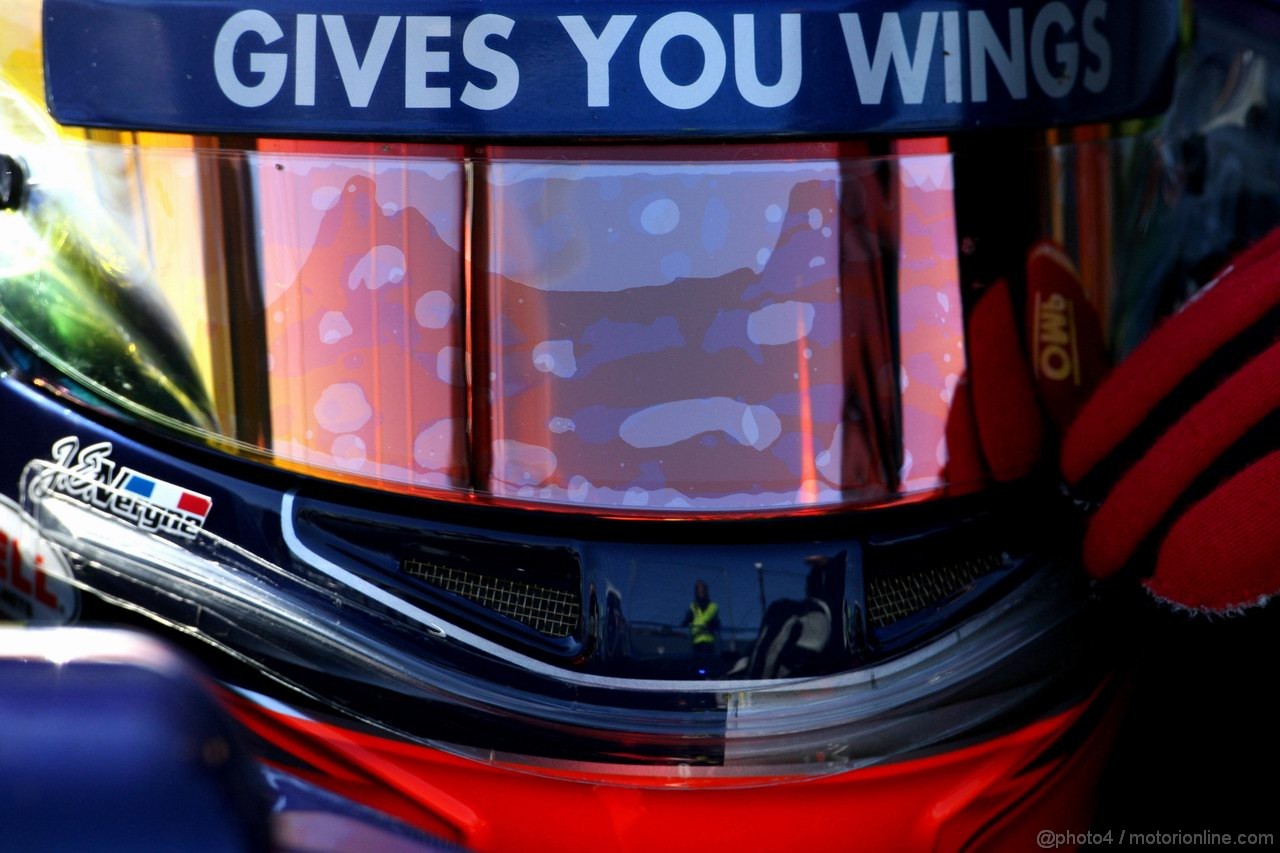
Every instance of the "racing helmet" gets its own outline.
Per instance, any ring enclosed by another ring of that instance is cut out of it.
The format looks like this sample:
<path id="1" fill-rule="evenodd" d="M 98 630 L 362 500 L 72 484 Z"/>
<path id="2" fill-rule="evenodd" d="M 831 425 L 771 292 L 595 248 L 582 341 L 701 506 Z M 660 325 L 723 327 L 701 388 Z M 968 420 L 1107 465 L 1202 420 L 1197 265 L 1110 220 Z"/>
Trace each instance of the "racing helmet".
<path id="1" fill-rule="evenodd" d="M 1227 256 L 1277 219 L 1273 45 L 1277 22 L 1258 6 L 1248 26 L 1193 15 L 1178 2 L 849 2 L 662 5 L 234 0 L 21 0 L 0 12 L 0 410 L 6 413 L 0 464 L 0 606 L 14 619 L 141 624 L 199 651 L 264 761 L 471 847 L 695 844 L 699 831 L 725 845 L 1009 844 L 1042 827 L 1083 828 L 1117 711 L 1119 644 L 1106 600 L 1078 572 L 1075 514 L 1054 488 L 1052 444 L 1108 367 Z"/>

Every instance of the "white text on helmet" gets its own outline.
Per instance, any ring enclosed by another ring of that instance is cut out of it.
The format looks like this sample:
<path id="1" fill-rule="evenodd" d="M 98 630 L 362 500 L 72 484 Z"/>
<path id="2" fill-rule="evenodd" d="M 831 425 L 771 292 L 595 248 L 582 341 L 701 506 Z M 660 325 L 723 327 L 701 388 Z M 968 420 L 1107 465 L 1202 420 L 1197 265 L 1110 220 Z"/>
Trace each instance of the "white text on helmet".
<path id="1" fill-rule="evenodd" d="M 1079 44 L 1070 38 L 1078 24 L 1068 4 L 1054 1 L 1040 8 L 1032 21 L 1028 51 L 1024 11 L 1020 6 L 1008 10 L 1007 47 L 986 11 L 970 10 L 966 17 L 970 101 L 985 102 L 988 98 L 988 65 L 993 66 L 1011 97 L 1017 101 L 1028 98 L 1027 61 L 1029 57 L 1035 84 L 1049 97 L 1063 97 L 1073 90 L 1080 72 Z M 839 17 L 860 101 L 864 104 L 881 104 L 890 65 L 895 68 L 903 104 L 922 104 L 936 51 L 941 47 L 946 103 L 964 102 L 961 24 L 960 11 L 931 11 L 918 14 L 914 52 L 908 45 L 900 13 L 883 13 L 873 56 L 869 53 L 859 13 L 842 13 Z M 1106 17 L 1106 0 L 1089 0 L 1083 11 L 1081 24 L 1084 47 L 1091 54 L 1083 75 L 1083 86 L 1095 94 L 1104 90 L 1110 81 L 1111 67 L 1110 46 L 1097 27 Z M 941 18 L 941 46 L 936 36 Z"/>
<path id="2" fill-rule="evenodd" d="M 213 68 L 220 89 L 232 103 L 249 108 L 266 106 L 281 94 L 293 62 L 293 105 L 314 107 L 317 97 L 317 59 L 324 40 L 348 104 L 357 110 L 368 107 L 398 40 L 403 54 L 403 106 L 407 109 L 451 109 L 455 90 L 452 39 L 461 31 L 461 53 L 467 67 L 494 78 L 488 87 L 466 79 L 456 100 L 476 110 L 498 110 L 513 102 L 520 90 L 521 72 L 516 58 L 499 48 L 508 41 L 519 22 L 502 14 L 481 14 L 458 29 L 450 16 L 378 16 L 361 56 L 351 37 L 346 14 L 297 14 L 291 45 L 279 22 L 264 10 L 248 9 L 233 14 L 221 28 L 214 45 Z M 839 13 L 838 21 L 859 104 L 883 104 L 891 67 L 897 80 L 897 95 L 903 105 L 924 104 L 931 74 L 941 73 L 945 103 L 987 102 L 994 73 L 1012 100 L 1027 100 L 1032 85 L 1051 99 L 1067 96 L 1079 85 L 1095 95 L 1106 89 L 1111 79 L 1111 48 L 1101 29 L 1107 14 L 1107 0 L 1088 0 L 1083 7 L 1058 0 L 1031 10 L 1013 6 L 1003 15 L 980 10 L 882 13 L 872 46 L 868 30 L 872 23 L 855 12 Z M 635 63 L 648 94 L 670 109 L 689 110 L 704 105 L 721 91 L 729 69 L 731 47 L 734 85 L 740 98 L 758 108 L 775 108 L 793 102 L 803 83 L 803 38 L 830 38 L 836 28 L 817 21 L 806 28 L 799 12 L 778 15 L 777 36 L 758 42 L 755 14 L 732 14 L 730 46 L 712 21 L 694 12 L 676 11 L 656 19 L 640 33 L 633 31 L 637 15 L 612 15 L 600 26 L 579 15 L 558 16 L 567 41 L 562 47 L 566 58 L 582 60 L 588 108 L 611 108 L 610 70 L 618 62 Z M 675 40 L 694 43 L 702 64 L 693 80 L 673 79 L 665 49 Z M 757 50 L 777 58 L 775 80 L 761 80 Z M 236 54 L 248 47 L 247 76 L 237 71 Z M 252 49 L 272 46 L 282 42 L 279 50 Z M 565 91 L 544 95 L 565 98 Z"/>
<path id="3" fill-rule="evenodd" d="M 349 104 L 355 108 L 367 108 L 400 28 L 401 16 L 380 16 L 362 59 L 356 55 L 344 15 L 296 15 L 294 105 L 311 107 L 316 103 L 317 17 L 321 20 Z M 237 106 L 260 107 L 272 101 L 283 89 L 289 60 L 288 53 L 257 51 L 250 53 L 249 69 L 261 77 L 251 85 L 240 79 L 234 68 L 234 55 L 241 39 L 252 33 L 267 47 L 285 38 L 278 21 L 262 10 L 244 10 L 233 15 L 223 26 L 214 45 L 214 74 L 223 93 Z M 467 81 L 458 100 L 481 111 L 502 108 L 514 98 L 519 88 L 519 68 L 511 57 L 488 45 L 490 37 L 508 39 L 515 22 L 506 16 L 487 14 L 472 19 L 462 32 L 462 55 L 471 67 L 493 74 L 496 82 L 487 89 Z M 404 107 L 409 108 L 450 108 L 451 88 L 428 85 L 427 77 L 450 72 L 450 51 L 432 48 L 431 42 L 450 38 L 453 20 L 446 16 L 405 16 L 404 21 Z"/>

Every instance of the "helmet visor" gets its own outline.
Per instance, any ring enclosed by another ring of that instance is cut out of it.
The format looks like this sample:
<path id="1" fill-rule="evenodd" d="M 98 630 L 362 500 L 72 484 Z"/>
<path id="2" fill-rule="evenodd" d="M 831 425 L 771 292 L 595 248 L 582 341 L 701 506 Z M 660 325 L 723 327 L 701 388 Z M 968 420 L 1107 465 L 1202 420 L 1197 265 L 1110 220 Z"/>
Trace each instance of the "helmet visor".
<path id="1" fill-rule="evenodd" d="M 941 138 L 885 143 L 790 143 L 760 146 L 551 149 L 261 140 L 247 144 L 141 134 L 122 139 L 26 147 L 32 188 L 22 211 L 2 213 L 0 319 L 92 399 L 218 444 L 324 477 L 443 497 L 514 500 L 674 515 L 875 505 L 979 488 L 993 476 L 956 437 L 972 436 L 965 396 L 972 342 L 965 339 L 972 282 L 962 286 L 965 201 L 956 190 L 956 171 L 972 167 Z M 1124 150 L 1115 142 L 1047 148 L 1044 175 L 1062 186 L 1078 170 L 1093 181 Z M 1116 222 L 1104 192 L 1086 216 L 1050 203 L 1043 219 L 1074 240 L 1071 223 Z M 1100 257 L 1112 249 L 1111 234 L 1089 244 Z"/>

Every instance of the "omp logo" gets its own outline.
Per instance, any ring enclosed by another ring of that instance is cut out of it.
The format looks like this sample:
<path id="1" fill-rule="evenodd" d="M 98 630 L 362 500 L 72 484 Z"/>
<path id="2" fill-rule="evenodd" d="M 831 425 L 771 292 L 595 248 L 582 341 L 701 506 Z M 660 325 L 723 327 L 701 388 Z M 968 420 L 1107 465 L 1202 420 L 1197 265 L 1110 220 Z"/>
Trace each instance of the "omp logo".
<path id="1" fill-rule="evenodd" d="M 1036 354 L 1036 365 L 1039 375 L 1050 380 L 1062 382 L 1069 379 L 1076 385 L 1081 385 L 1080 356 L 1074 302 L 1059 293 L 1052 293 L 1046 298 L 1036 295 L 1034 350 Z"/>
<path id="2" fill-rule="evenodd" d="M 646 94 L 670 109 L 687 110 L 702 106 L 729 85 L 746 104 L 765 109 L 789 105 L 805 85 L 823 90 L 833 102 L 853 93 L 864 106 L 883 103 L 892 71 L 901 105 L 923 105 L 930 90 L 936 104 L 984 103 L 994 94 L 996 76 L 1008 99 L 1062 98 L 1081 88 L 1096 95 L 1107 89 L 1112 79 L 1112 47 L 1105 30 L 1108 8 L 1107 0 L 1063 1 L 993 10 L 918 9 L 908 12 L 783 13 L 775 17 L 745 13 L 711 19 L 692 11 L 672 11 L 640 24 L 636 14 L 559 15 L 554 37 L 514 51 L 512 40 L 523 22 L 507 15 L 483 14 L 461 22 L 448 15 L 299 14 L 278 18 L 261 9 L 242 9 L 224 22 L 214 41 L 213 70 L 220 90 L 234 105 L 259 108 L 277 100 L 292 73 L 292 91 L 283 96 L 296 107 L 309 107 L 336 94 L 320 88 L 337 84 L 351 109 L 366 109 L 379 89 L 389 87 L 404 109 L 449 109 L 456 100 L 475 110 L 500 110 L 513 102 L 521 90 L 521 66 L 552 64 L 558 90 L 533 94 L 542 98 L 566 98 L 569 91 L 585 91 L 588 108 L 628 107 L 611 96 L 610 73 L 624 63 L 638 69 Z M 804 60 L 814 44 L 840 39 L 849 68 L 811 68 L 813 79 L 803 80 Z M 692 68 L 673 68 L 672 53 L 695 57 Z M 317 74 L 318 62 L 338 73 Z"/>

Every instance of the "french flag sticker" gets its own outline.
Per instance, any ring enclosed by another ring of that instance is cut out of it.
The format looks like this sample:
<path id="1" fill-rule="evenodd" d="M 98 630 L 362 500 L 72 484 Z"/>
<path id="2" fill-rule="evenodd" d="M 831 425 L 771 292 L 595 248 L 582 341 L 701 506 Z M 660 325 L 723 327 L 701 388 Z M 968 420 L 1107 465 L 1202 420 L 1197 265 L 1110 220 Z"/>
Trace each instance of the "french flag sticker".
<path id="1" fill-rule="evenodd" d="M 209 497 L 187 490 L 173 484 L 151 478 L 127 469 L 127 475 L 122 485 L 124 491 L 162 509 L 192 517 L 202 522 L 208 515 L 212 502 Z"/>

